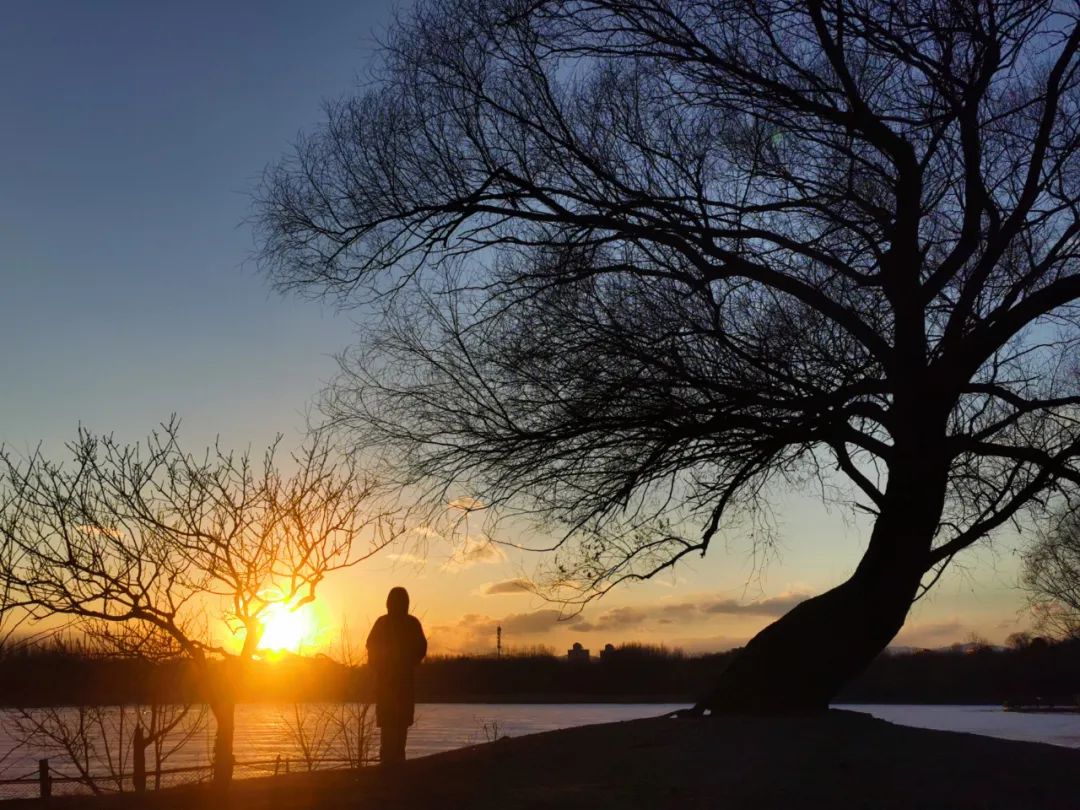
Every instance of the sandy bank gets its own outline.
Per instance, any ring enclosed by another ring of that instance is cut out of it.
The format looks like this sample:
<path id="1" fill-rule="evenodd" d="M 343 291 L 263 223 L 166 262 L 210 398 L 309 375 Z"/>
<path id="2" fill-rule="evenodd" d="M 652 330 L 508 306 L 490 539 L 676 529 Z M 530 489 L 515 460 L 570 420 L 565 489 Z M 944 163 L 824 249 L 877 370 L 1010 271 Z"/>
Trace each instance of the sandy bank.
<path id="1" fill-rule="evenodd" d="M 509 739 L 410 761 L 394 772 L 325 773 L 236 782 L 228 801 L 214 799 L 205 788 L 178 789 L 147 798 L 79 799 L 53 802 L 64 810 L 131 807 L 212 809 L 219 807 L 284 810 L 304 808 L 500 808 L 752 808 L 756 810 L 815 808 L 1014 808 L 1080 808 L 1080 751 L 1040 744 L 1012 742 L 964 734 L 911 729 L 850 712 L 832 711 L 826 715 L 782 718 L 654 719 L 592 726 Z"/>

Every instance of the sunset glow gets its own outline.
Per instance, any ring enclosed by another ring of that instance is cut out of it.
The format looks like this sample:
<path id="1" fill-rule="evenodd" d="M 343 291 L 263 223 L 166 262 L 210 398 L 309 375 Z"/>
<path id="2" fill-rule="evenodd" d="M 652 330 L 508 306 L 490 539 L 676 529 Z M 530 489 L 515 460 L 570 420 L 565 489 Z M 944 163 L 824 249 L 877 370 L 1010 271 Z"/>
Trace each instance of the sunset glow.
<path id="1" fill-rule="evenodd" d="M 263 614 L 264 630 L 259 646 L 261 650 L 278 652 L 285 651 L 296 653 L 300 652 L 301 648 L 310 645 L 316 641 L 320 630 L 318 621 L 310 603 L 293 610 L 283 603 L 276 603 L 269 606 Z"/>

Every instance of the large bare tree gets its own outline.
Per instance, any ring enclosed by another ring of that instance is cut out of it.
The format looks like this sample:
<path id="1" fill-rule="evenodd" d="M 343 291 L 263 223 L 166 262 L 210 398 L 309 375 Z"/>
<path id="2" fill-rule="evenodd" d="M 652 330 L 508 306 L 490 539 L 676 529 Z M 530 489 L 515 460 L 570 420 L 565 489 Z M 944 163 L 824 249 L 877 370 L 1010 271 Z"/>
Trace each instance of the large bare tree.
<path id="1" fill-rule="evenodd" d="M 214 752 L 215 780 L 226 784 L 232 775 L 236 665 L 257 656 L 267 614 L 285 607 L 294 611 L 315 598 L 319 584 L 329 575 L 369 557 L 397 535 L 389 512 L 380 511 L 371 480 L 359 472 L 353 460 L 340 457 L 324 437 L 316 436 L 284 462 L 291 470 L 281 472 L 274 444 L 261 459 L 217 448 L 197 456 L 183 450 L 178 440 L 178 423 L 173 419 L 141 444 L 129 445 L 81 429 L 69 448 L 72 459 L 66 467 L 37 452 L 24 459 L 0 447 L 0 535 L 5 551 L 0 583 L 34 619 L 68 620 L 113 650 L 155 658 L 181 654 L 191 659 L 202 673 L 216 724 Z"/>
<path id="2" fill-rule="evenodd" d="M 391 35 L 380 80 L 358 95 L 328 105 L 326 122 L 267 174 L 257 199 L 261 260 L 280 287 L 383 309 L 351 355 L 328 405 L 338 423 L 389 444 L 410 480 L 467 486 L 483 502 L 532 513 L 565 529 L 557 571 L 597 592 L 625 578 L 649 576 L 707 548 L 719 531 L 744 531 L 784 486 L 820 482 L 873 517 L 865 552 L 848 581 L 801 604 L 752 639 L 696 709 L 716 711 L 821 707 L 895 637 L 913 603 L 960 551 L 1080 483 L 1077 372 L 1080 222 L 1080 30 L 1075 3 L 967 0 L 422 0 Z"/>

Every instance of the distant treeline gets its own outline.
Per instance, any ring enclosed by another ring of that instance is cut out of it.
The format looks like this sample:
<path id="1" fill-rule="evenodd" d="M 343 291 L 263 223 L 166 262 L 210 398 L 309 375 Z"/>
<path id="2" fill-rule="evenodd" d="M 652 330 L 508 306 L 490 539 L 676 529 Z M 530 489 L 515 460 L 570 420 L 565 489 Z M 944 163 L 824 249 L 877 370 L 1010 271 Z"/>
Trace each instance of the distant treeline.
<path id="1" fill-rule="evenodd" d="M 837 698 L 837 702 L 870 703 L 964 703 L 989 704 L 1010 702 L 1028 704 L 1039 700 L 1062 703 L 1080 702 L 1080 637 L 1056 643 L 1036 637 L 1005 649 L 981 645 L 962 645 L 952 648 L 880 655 L 862 675 L 847 686 Z"/>
<path id="2" fill-rule="evenodd" d="M 584 663 L 545 653 L 491 657 L 432 657 L 417 672 L 417 699 L 424 702 L 691 701 L 704 692 L 731 658 L 732 652 L 698 656 L 641 645 L 624 645 Z M 971 703 L 1031 702 L 1036 699 L 1071 700 L 1080 693 L 1080 639 L 1057 643 L 1037 639 L 1006 649 L 970 645 L 942 650 L 883 654 L 839 695 L 838 702 Z M 187 662 L 154 662 L 98 655 L 76 646 L 55 643 L 0 649 L 0 703 L 8 706 L 172 702 L 200 702 L 206 698 L 207 688 Z M 369 701 L 372 696 L 371 675 L 366 666 L 348 667 L 325 657 L 291 657 L 239 666 L 221 663 L 213 671 L 213 677 L 230 680 L 239 701 Z"/>

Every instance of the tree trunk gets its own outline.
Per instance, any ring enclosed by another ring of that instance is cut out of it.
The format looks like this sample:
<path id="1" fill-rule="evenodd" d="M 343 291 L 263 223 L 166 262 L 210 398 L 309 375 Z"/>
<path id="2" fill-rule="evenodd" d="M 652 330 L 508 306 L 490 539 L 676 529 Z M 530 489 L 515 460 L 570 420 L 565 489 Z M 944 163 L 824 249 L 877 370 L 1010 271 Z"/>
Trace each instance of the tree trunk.
<path id="1" fill-rule="evenodd" d="M 210 691 L 210 707 L 215 719 L 216 729 L 213 756 L 213 784 L 224 791 L 232 780 L 235 762 L 233 750 L 235 731 L 235 709 L 240 660 L 250 661 L 258 638 L 256 631 L 249 625 L 244 647 L 240 655 L 240 659 L 226 658 L 216 670 L 208 670 L 207 675 Z"/>
<path id="2" fill-rule="evenodd" d="M 148 742 L 145 737 L 141 724 L 135 728 L 133 743 L 133 788 L 136 793 L 144 793 L 146 789 L 146 749 Z"/>
<path id="3" fill-rule="evenodd" d="M 713 691 L 693 708 L 693 713 L 754 713 L 824 711 L 845 683 L 865 669 L 901 629 L 927 566 L 928 554 L 941 512 L 944 489 L 924 467 L 908 476 L 892 476 L 865 555 L 853 575 L 845 583 L 802 603 L 756 635 L 721 674 Z"/>
<path id="4" fill-rule="evenodd" d="M 235 701 L 229 699 L 217 700 L 211 704 L 211 710 L 214 715 L 216 724 L 213 758 L 213 780 L 215 785 L 219 787 L 227 787 L 232 778 L 234 766 L 233 750 L 235 726 Z"/>

